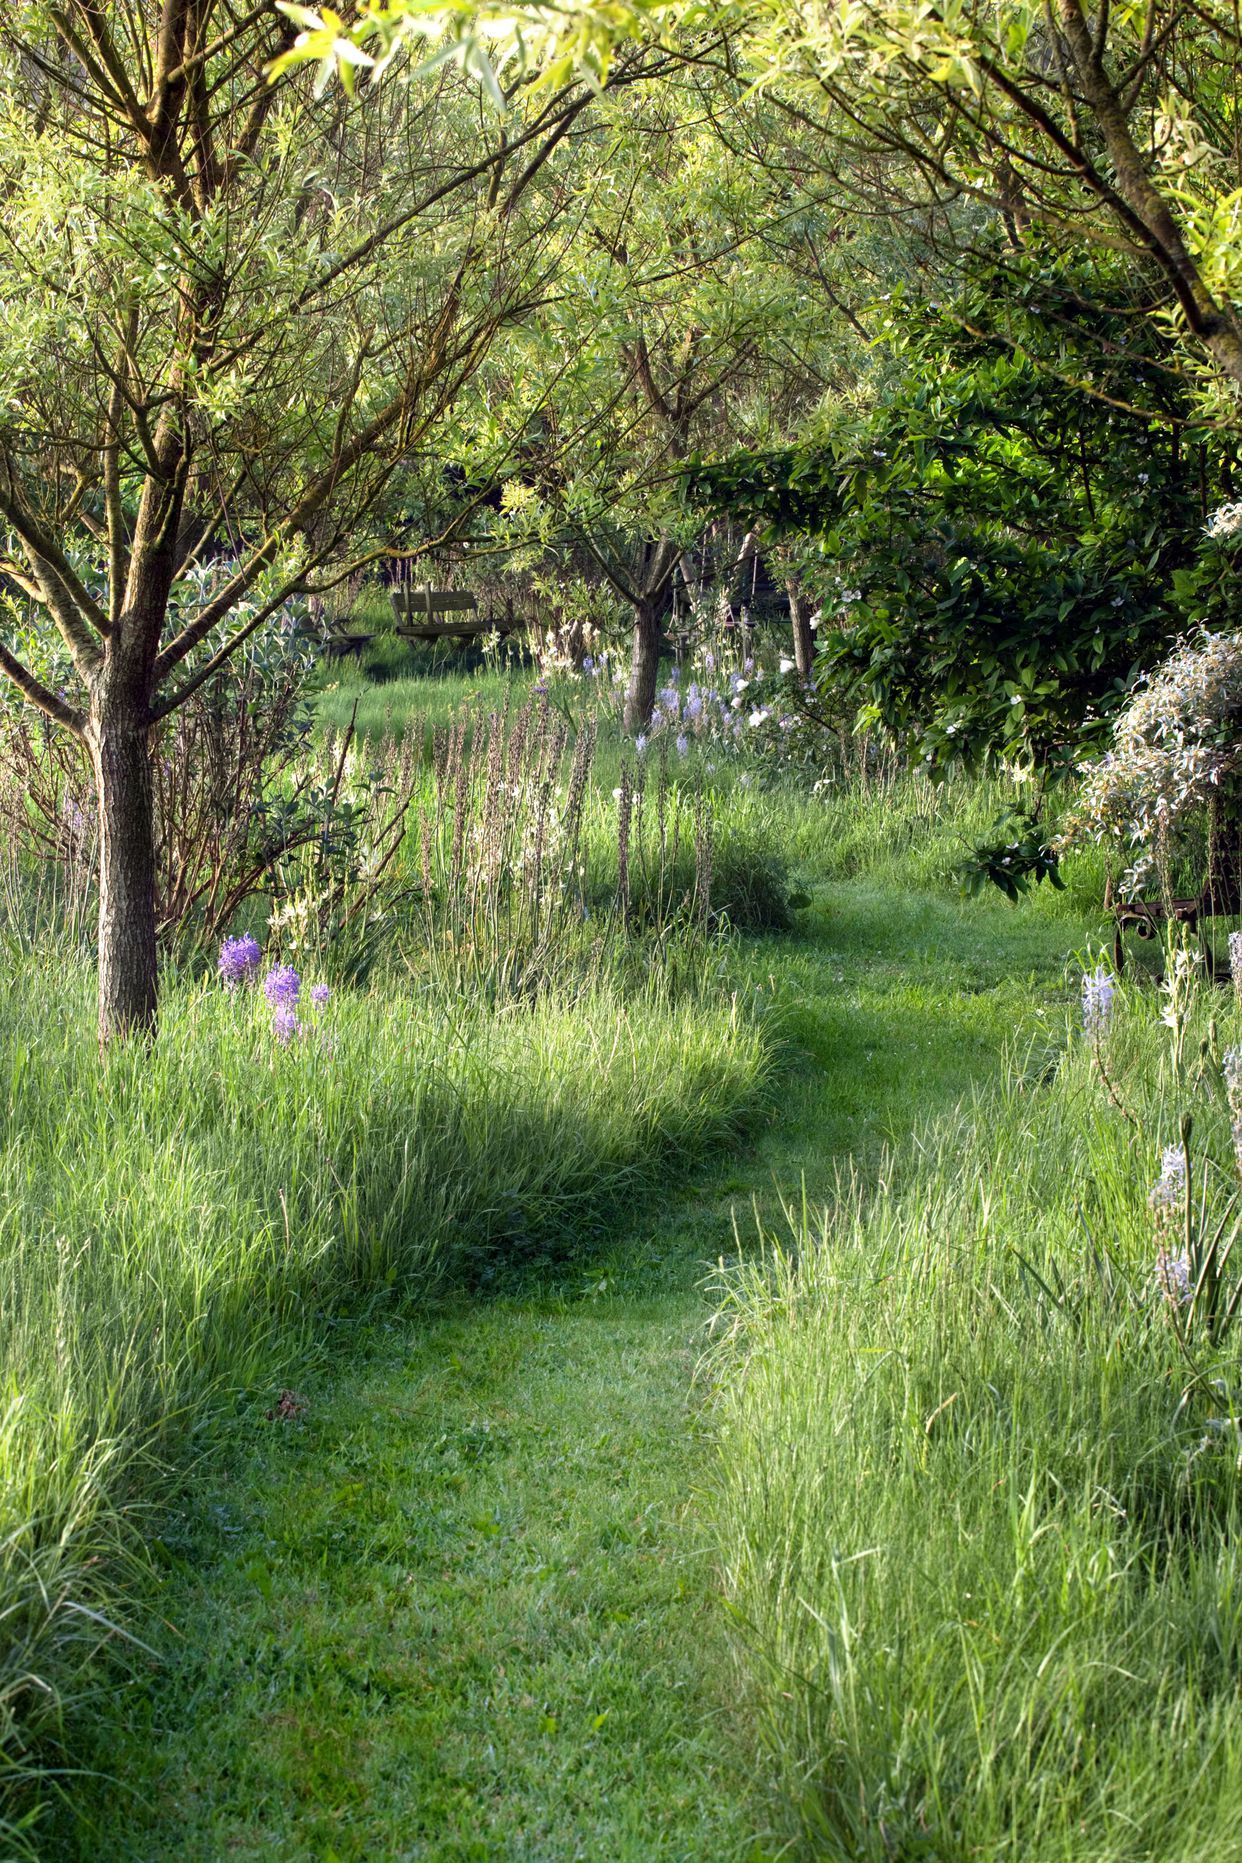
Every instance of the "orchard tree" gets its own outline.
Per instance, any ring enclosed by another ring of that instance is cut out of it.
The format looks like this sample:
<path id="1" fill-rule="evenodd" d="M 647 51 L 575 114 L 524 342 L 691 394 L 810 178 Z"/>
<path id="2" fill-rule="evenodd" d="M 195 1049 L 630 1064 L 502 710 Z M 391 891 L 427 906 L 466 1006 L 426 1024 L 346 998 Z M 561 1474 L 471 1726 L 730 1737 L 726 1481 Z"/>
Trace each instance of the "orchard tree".
<path id="1" fill-rule="evenodd" d="M 789 261 L 789 246 L 804 236 L 805 205 L 786 171 L 777 183 L 755 148 L 764 141 L 766 111 L 754 109 L 735 80 L 700 82 L 687 78 L 629 93 L 590 133 L 592 153 L 577 164 L 581 196 L 574 241 L 555 293 L 506 348 L 493 354 L 479 379 L 525 399 L 532 427 L 528 457 L 510 470 L 505 494 L 506 536 L 517 547 L 530 540 L 576 564 L 585 557 L 632 615 L 630 669 L 623 710 L 627 731 L 644 730 L 653 712 L 663 628 L 675 579 L 702 526 L 681 495 L 683 476 L 692 454 L 742 436 L 760 444 L 786 437 L 824 394 L 831 320 Z"/>
<path id="2" fill-rule="evenodd" d="M 566 237 L 559 166 L 594 93 L 579 83 L 509 93 L 503 122 L 451 68 L 427 84 L 371 87 L 364 109 L 341 86 L 317 102 L 308 69 L 271 70 L 295 30 L 272 0 L 241 8 L 223 0 L 67 0 L 7 7 L 0 33 L 7 108 L 0 122 L 4 239 L 0 249 L 0 527 L 8 536 L 0 568 L 25 610 L 0 646 L 0 667 L 28 702 L 85 745 L 94 767 L 99 811 L 99 1018 L 101 1039 L 153 1025 L 158 1000 L 151 755 L 157 728 L 296 592 L 312 591 L 344 571 L 399 462 L 433 435 L 498 334 L 544 298 Z M 613 74 L 618 86 L 645 72 L 641 55 Z"/>
<path id="3" fill-rule="evenodd" d="M 478 68 L 537 67 L 548 84 L 580 70 L 598 79 L 626 41 L 661 39 L 700 61 L 713 55 L 704 40 L 709 29 L 730 33 L 730 56 L 804 121 L 821 127 L 826 164 L 856 200 L 861 176 L 890 197 L 911 198 L 907 176 L 920 176 L 919 206 L 974 197 L 1006 221 L 1016 244 L 1034 220 L 1067 245 L 1106 244 L 1160 274 L 1165 290 L 1158 312 L 1173 321 L 1231 419 L 1242 387 L 1242 253 L 1236 233 L 1242 166 L 1236 119 L 1242 24 L 1230 0 L 1119 0 L 1090 8 L 1081 0 L 966 0 L 961 5 L 929 7 L 920 0 L 858 0 L 847 6 L 818 6 L 803 0 L 730 0 L 706 9 L 696 0 L 582 0 L 568 6 L 483 0 L 431 10 L 410 0 L 368 0 L 344 21 L 296 8 L 304 30 L 295 54 L 352 72 L 356 61 L 385 60 L 432 41 Z M 893 164 L 878 177 L 859 157 L 890 157 Z"/>

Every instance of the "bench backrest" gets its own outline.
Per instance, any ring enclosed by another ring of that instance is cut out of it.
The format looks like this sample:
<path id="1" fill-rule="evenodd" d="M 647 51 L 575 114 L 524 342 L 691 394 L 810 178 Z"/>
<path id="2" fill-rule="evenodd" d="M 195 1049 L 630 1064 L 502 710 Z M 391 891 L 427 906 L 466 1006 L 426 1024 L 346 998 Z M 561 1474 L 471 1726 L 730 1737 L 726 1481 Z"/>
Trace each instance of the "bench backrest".
<path id="1" fill-rule="evenodd" d="M 392 598 L 397 620 L 414 622 L 421 619 L 429 619 L 438 614 L 475 611 L 478 603 L 474 595 L 458 591 L 405 588 L 393 592 Z"/>

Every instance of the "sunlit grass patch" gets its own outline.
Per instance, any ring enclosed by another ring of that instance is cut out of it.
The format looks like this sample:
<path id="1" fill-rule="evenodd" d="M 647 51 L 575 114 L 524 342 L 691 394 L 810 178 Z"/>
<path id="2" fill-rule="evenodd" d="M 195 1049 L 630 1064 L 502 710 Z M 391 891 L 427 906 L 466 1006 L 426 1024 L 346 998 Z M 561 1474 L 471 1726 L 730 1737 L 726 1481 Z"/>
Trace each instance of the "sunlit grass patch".
<path id="1" fill-rule="evenodd" d="M 565 1001 L 550 994 L 506 1014 L 431 993 L 339 991 L 285 1043 L 260 989 L 170 985 L 158 1037 L 99 1055 L 90 1033 L 88 972 L 55 956 L 13 953 L 0 1016 L 0 1074 L 7 1118 L 0 1154 L 0 1336 L 11 1399 L 0 1436 L 0 1605 L 10 1629 L 2 1688 L 13 1764 L 54 1733 L 57 1706 L 128 1606 L 130 1562 L 139 1556 L 145 1508 L 162 1492 L 163 1468 L 225 1391 L 289 1382 L 321 1339 L 325 1315 L 383 1296 L 409 1306 L 447 1279 L 493 1277 L 527 1260 L 575 1248 L 677 1159 L 721 1137 L 762 1097 L 768 1066 L 763 1035 L 726 1000 L 670 1000 L 657 984 L 622 998 L 602 984 Z"/>
<path id="2" fill-rule="evenodd" d="M 763 1258 L 732 1269 L 723 1290 L 718 1527 L 742 1664 L 788 1826 L 822 1855 L 1116 1859 L 1235 1855 L 1242 1838 L 1242 1596 L 1236 1431 L 1228 1423 L 1239 1379 L 1235 1339 L 1208 1355 L 1201 1383 L 1179 1337 L 1180 1309 L 1155 1271 L 1164 1231 L 1148 1193 L 1186 1104 L 1195 1104 L 1197 1182 L 1224 1209 L 1232 1160 L 1217 1050 L 1236 1014 L 1222 997 L 1199 1007 L 1179 1078 L 1173 1078 L 1151 997 L 1119 999 L 1105 1040 L 1049 1035 L 1018 1051 L 1009 1085 L 975 1096 L 922 1137 L 922 1160 L 900 1173 L 846 1177 L 823 1214 L 796 1209 Z"/>

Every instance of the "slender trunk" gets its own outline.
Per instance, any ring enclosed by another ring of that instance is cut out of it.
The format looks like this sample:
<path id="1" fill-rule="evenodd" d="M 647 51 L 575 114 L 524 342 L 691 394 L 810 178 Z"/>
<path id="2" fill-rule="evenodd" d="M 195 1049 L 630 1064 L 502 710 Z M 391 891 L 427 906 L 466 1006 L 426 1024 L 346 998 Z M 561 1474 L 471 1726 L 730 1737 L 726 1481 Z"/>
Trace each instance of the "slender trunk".
<path id="1" fill-rule="evenodd" d="M 1129 115 L 1117 88 L 1108 75 L 1081 0 L 1058 0 L 1058 12 L 1085 102 L 1093 114 L 1112 165 L 1115 188 L 1151 243 L 1152 252 L 1172 281 L 1189 328 L 1201 340 L 1221 370 L 1236 384 L 1242 384 L 1242 330 L 1227 298 L 1219 298 L 1210 291 L 1186 241 L 1174 209 L 1152 177 L 1150 162 L 1131 132 Z"/>
<path id="2" fill-rule="evenodd" d="M 790 610 L 795 664 L 799 677 L 806 681 L 811 675 L 814 650 L 814 636 L 810 621 L 810 603 L 792 578 L 786 584 Z"/>
<path id="3" fill-rule="evenodd" d="M 100 831 L 98 958 L 99 1033 L 101 1044 L 129 1033 L 149 1031 L 155 1024 L 157 997 L 153 796 L 145 710 L 131 695 L 104 690 L 93 704 L 87 730 L 96 783 Z"/>
<path id="4" fill-rule="evenodd" d="M 624 729 L 632 734 L 645 730 L 651 721 L 657 685 L 660 644 L 660 629 L 656 603 L 644 597 L 634 603 L 634 620 L 630 677 L 625 696 L 623 715 Z"/>

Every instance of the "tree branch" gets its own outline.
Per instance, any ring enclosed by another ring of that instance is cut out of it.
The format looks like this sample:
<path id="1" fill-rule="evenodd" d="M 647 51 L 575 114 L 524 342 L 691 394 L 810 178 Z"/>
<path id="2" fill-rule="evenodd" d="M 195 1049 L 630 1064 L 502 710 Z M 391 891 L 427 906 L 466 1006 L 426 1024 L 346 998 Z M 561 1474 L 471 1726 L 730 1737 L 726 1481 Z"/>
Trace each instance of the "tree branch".
<path id="1" fill-rule="evenodd" d="M 0 669 L 29 702 L 51 719 L 69 729 L 79 738 L 83 738 L 85 721 L 82 715 L 46 687 L 0 641 Z"/>

